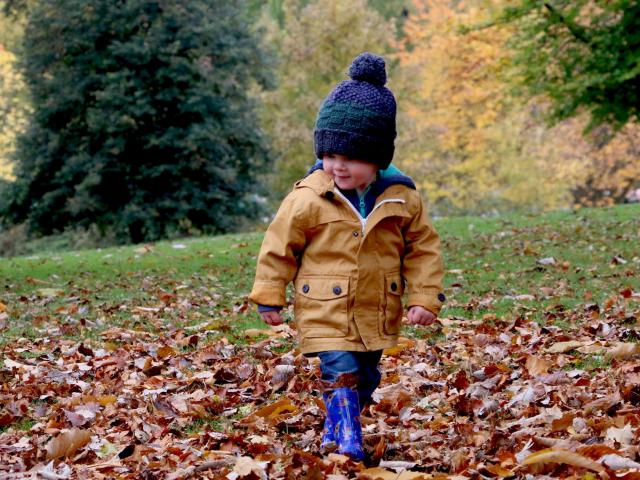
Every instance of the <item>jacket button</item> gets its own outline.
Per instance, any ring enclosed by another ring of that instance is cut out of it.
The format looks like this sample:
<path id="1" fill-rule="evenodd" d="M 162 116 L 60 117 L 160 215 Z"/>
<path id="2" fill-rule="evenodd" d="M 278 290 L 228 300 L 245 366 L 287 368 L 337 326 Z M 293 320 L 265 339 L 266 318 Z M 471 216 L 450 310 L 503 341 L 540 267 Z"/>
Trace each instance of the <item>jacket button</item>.
<path id="1" fill-rule="evenodd" d="M 392 282 L 390 286 L 391 290 L 395 292 L 398 288 L 398 286 L 396 282 L 394 282 L 396 281 Z"/>
<path id="2" fill-rule="evenodd" d="M 359 232 L 358 231 L 354 231 L 353 234 L 354 237 L 358 237 L 359 236 Z"/>
<path id="3" fill-rule="evenodd" d="M 336 295 L 340 295 L 342 292 L 342 290 L 340 286 L 337 286 L 333 287 L 333 293 Z"/>
<path id="4" fill-rule="evenodd" d="M 303 293 L 308 293 L 310 289 L 309 285 L 308 284 L 304 284 L 306 285 L 303 285 L 302 290 Z"/>
<path id="5" fill-rule="evenodd" d="M 446 300 L 446 296 L 442 293 L 439 293 L 438 296 L 438 300 L 442 302 L 444 302 Z"/>

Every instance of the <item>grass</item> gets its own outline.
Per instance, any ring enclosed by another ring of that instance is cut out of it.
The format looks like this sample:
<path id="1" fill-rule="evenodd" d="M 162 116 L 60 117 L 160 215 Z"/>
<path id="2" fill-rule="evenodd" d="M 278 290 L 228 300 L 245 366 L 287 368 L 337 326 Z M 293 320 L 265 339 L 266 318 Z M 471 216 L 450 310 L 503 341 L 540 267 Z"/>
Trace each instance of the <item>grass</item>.
<path id="1" fill-rule="evenodd" d="M 158 331 L 184 329 L 207 323 L 212 337 L 224 335 L 234 342 L 246 341 L 243 330 L 265 327 L 254 309 L 245 302 L 251 288 L 256 258 L 262 235 L 254 233 L 190 239 L 145 245 L 78 251 L 41 252 L 37 255 L 0 259 L 0 313 L 6 309 L 0 345 L 20 344 L 20 338 L 41 339 L 42 350 L 46 351 L 47 336 L 55 333 L 71 340 L 96 341 L 105 330 L 114 326 L 132 330 Z M 462 217 L 437 220 L 436 226 L 442 238 L 447 273 L 445 283 L 448 300 L 441 316 L 453 318 L 480 319 L 490 323 L 496 318 L 529 318 L 564 329 L 571 326 L 565 312 L 594 304 L 606 309 L 607 299 L 625 289 L 640 291 L 640 250 L 640 205 L 624 205 L 605 208 L 555 212 L 542 215 L 508 215 L 490 218 Z M 424 330 L 411 328 L 404 333 L 410 336 L 424 336 Z"/>

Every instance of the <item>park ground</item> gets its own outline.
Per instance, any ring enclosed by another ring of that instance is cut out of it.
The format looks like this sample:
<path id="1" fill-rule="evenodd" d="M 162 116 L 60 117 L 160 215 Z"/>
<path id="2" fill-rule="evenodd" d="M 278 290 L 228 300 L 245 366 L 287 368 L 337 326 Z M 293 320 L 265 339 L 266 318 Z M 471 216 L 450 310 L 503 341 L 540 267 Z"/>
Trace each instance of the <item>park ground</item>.
<path id="1" fill-rule="evenodd" d="M 223 478 L 392 479 L 550 476 L 569 478 L 640 478 L 640 250 L 640 205 L 487 218 L 463 217 L 436 220 L 445 255 L 447 303 L 435 327 L 404 327 L 399 346 L 387 351 L 382 363 L 383 380 L 372 407 L 361 417 L 369 459 L 365 466 L 335 454 L 321 455 L 317 449 L 324 408 L 315 392 L 318 364 L 296 352 L 294 323 L 269 330 L 247 302 L 262 234 L 240 234 L 86 251 L 43 251 L 28 257 L 0 258 L 0 478 L 67 478 L 106 479 Z"/>

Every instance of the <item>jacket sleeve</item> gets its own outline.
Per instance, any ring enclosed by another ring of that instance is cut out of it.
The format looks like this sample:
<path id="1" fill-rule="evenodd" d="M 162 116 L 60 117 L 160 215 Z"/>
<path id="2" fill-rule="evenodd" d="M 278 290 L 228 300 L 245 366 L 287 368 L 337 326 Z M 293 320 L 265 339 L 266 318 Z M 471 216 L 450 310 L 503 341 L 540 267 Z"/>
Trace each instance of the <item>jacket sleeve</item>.
<path id="1" fill-rule="evenodd" d="M 256 304 L 267 306 L 284 306 L 286 302 L 286 286 L 295 276 L 298 269 L 298 257 L 304 248 L 306 241 L 303 227 L 296 210 L 295 191 L 286 197 L 267 230 L 259 253 L 254 284 L 249 299 Z"/>
<path id="2" fill-rule="evenodd" d="M 405 241 L 405 250 L 402 273 L 407 282 L 408 298 L 408 306 L 422 306 L 437 315 L 442 307 L 445 297 L 443 291 L 443 281 L 444 269 L 440 249 L 440 239 L 428 215 L 421 199 L 418 197 L 418 207 L 404 233 Z"/>

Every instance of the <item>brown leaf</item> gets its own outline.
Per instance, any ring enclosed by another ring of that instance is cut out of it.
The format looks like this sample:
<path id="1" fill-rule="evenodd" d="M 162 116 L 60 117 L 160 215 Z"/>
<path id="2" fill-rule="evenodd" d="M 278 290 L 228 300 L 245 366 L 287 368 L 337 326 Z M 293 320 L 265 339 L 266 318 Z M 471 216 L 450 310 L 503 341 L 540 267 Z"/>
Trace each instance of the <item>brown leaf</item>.
<path id="1" fill-rule="evenodd" d="M 453 386 L 454 386 L 460 391 L 464 391 L 470 384 L 470 383 L 466 374 L 464 371 L 460 370 L 456 375 L 456 377 L 454 381 L 453 382 Z"/>
<path id="2" fill-rule="evenodd" d="M 525 365 L 527 370 L 531 376 L 535 376 L 545 374 L 548 372 L 550 365 L 545 359 L 532 355 L 528 355 L 526 361 Z"/>
<path id="3" fill-rule="evenodd" d="M 90 431 L 75 428 L 60 434 L 56 437 L 50 440 L 46 447 L 46 456 L 47 460 L 51 460 L 71 456 L 79 449 L 87 445 L 90 441 L 91 435 Z"/>
<path id="4" fill-rule="evenodd" d="M 3 413 L 5 414 L 0 414 L 0 427 L 4 427 L 10 424 L 14 421 L 16 417 L 8 413 Z"/>
<path id="5" fill-rule="evenodd" d="M 640 345 L 636 343 L 624 343 L 622 342 L 615 345 L 614 347 L 607 351 L 607 357 L 620 360 L 632 357 L 640 352 Z"/>
<path id="6" fill-rule="evenodd" d="M 164 345 L 158 349 L 156 353 L 157 357 L 161 359 L 165 359 L 175 355 L 176 352 L 172 347 Z"/>
<path id="7" fill-rule="evenodd" d="M 495 476 L 500 478 L 509 477 L 513 476 L 513 470 L 510 470 L 505 468 L 498 464 L 487 465 L 486 469 Z"/>
<path id="8" fill-rule="evenodd" d="M 578 447 L 576 451 L 578 453 L 592 459 L 593 460 L 597 460 L 603 456 L 609 454 L 619 454 L 620 452 L 606 445 L 602 444 L 598 444 L 594 445 L 589 445 Z"/>
<path id="9" fill-rule="evenodd" d="M 551 431 L 556 432 L 563 431 L 573 425 L 573 420 L 575 417 L 575 413 L 565 413 L 561 418 L 553 420 L 551 426 Z"/>
<path id="10" fill-rule="evenodd" d="M 594 342 L 567 341 L 562 342 L 558 342 L 547 348 L 546 351 L 548 353 L 565 353 L 571 350 L 584 346 L 589 345 Z"/>
<path id="11" fill-rule="evenodd" d="M 602 465 L 580 454 L 567 450 L 557 449 L 559 450 L 549 449 L 545 449 L 527 456 L 522 462 L 521 465 L 531 465 L 539 463 L 552 463 L 565 464 L 587 469 L 606 475 L 606 470 Z"/>
<path id="12" fill-rule="evenodd" d="M 630 298 L 633 296 L 633 292 L 631 288 L 626 288 L 622 290 L 621 289 L 620 293 L 623 297 L 624 298 Z M 2 311 L 1 308 L 0 311 Z"/>

